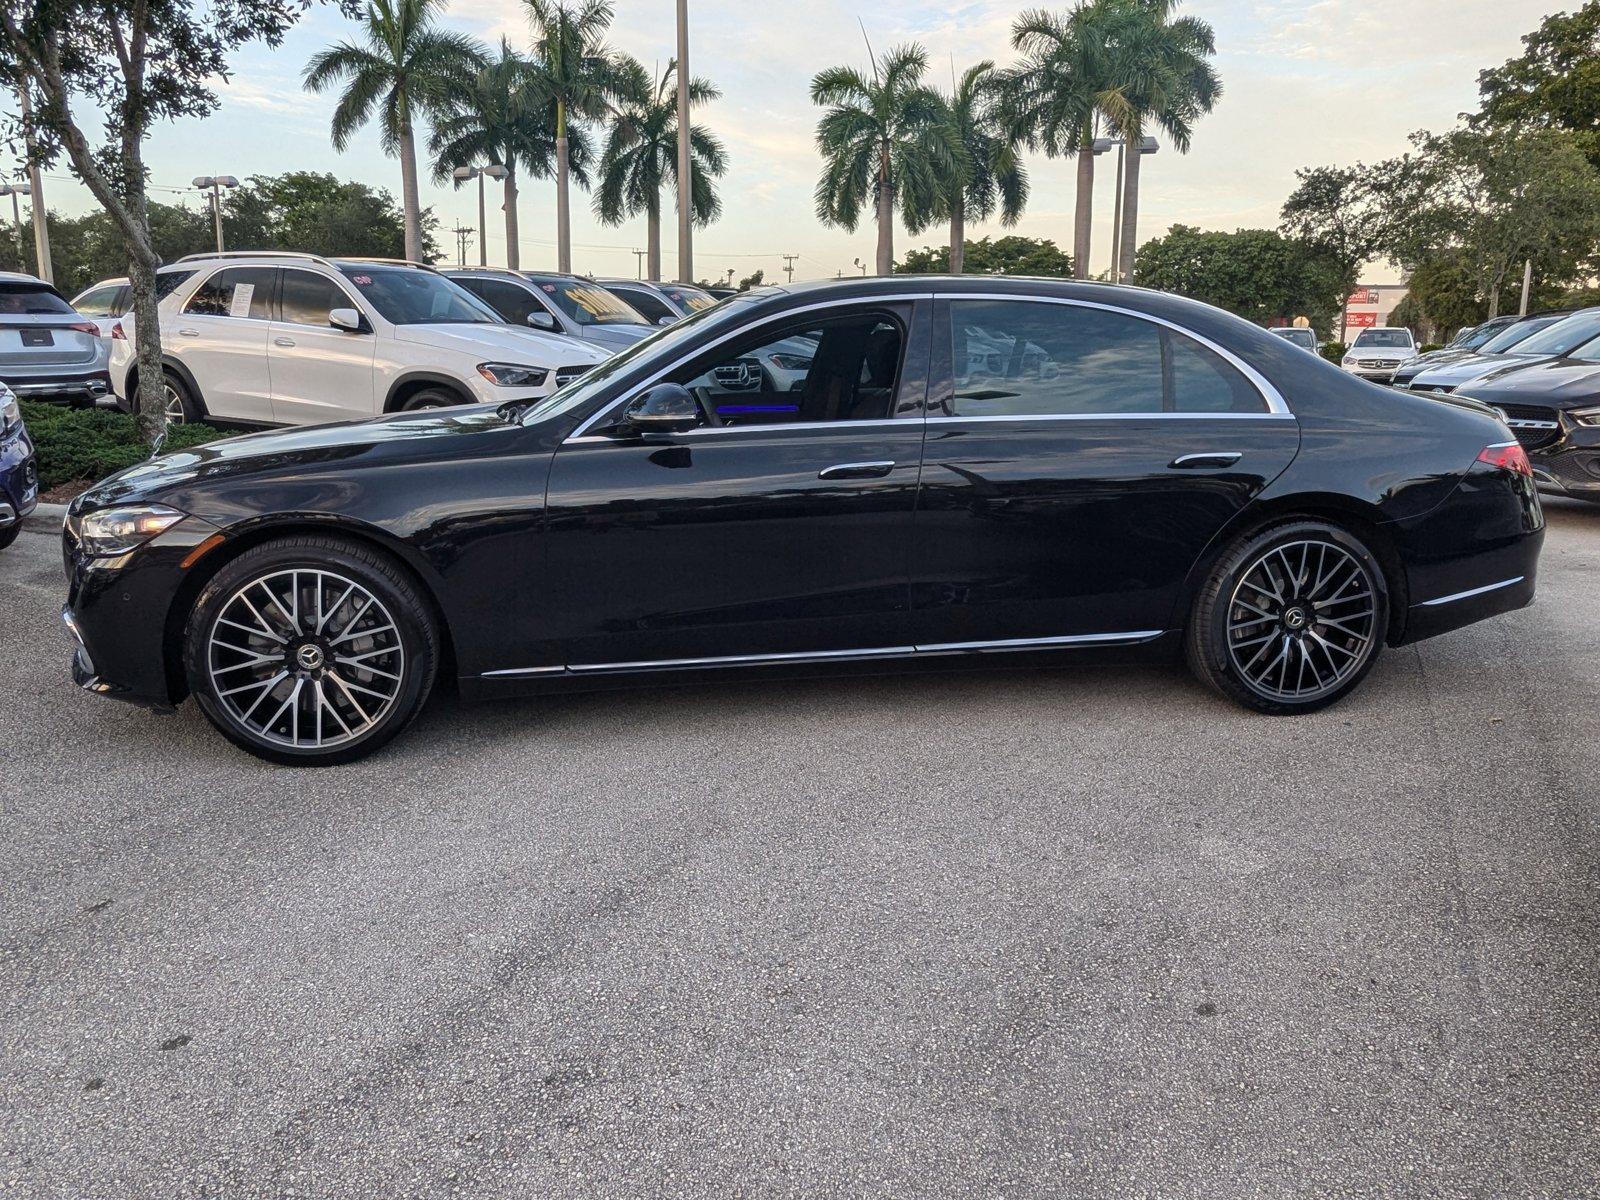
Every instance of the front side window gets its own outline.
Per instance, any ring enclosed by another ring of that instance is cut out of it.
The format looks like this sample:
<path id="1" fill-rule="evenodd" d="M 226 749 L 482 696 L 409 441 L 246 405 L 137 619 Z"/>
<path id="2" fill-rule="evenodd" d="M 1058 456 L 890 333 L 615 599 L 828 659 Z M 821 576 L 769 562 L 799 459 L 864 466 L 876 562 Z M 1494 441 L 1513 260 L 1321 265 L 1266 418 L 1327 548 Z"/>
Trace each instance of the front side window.
<path id="1" fill-rule="evenodd" d="M 360 295 L 386 320 L 395 325 L 435 324 L 502 324 L 501 318 L 492 309 L 454 282 L 430 270 L 382 265 L 352 263 L 339 265 L 339 270 L 354 286 Z"/>
<path id="2" fill-rule="evenodd" d="M 643 315 L 617 296 L 598 285 L 560 278 L 532 277 L 532 283 L 568 317 L 581 326 L 604 325 L 633 325 L 648 324 Z"/>
<path id="3" fill-rule="evenodd" d="M 545 307 L 526 287 L 501 280 L 484 278 L 468 278 L 455 281 L 492 307 L 506 323 L 521 326 L 527 325 L 529 316 L 535 313 L 545 313 Z"/>
<path id="4" fill-rule="evenodd" d="M 971 417 L 1006 417 L 1138 414 L 1170 412 L 1261 412 L 1267 408 L 1259 393 L 1239 371 L 1194 339 L 1153 322 L 1122 313 L 1083 306 L 1012 300 L 962 300 L 949 303 L 953 394 L 939 415 Z"/>
<path id="5" fill-rule="evenodd" d="M 663 320 L 674 321 L 679 317 L 663 300 L 644 289 L 617 287 L 614 291 L 628 304 L 646 318 L 649 323 L 660 324 Z"/>
<path id="6" fill-rule="evenodd" d="M 92 317 L 109 317 L 123 315 L 116 307 L 116 300 L 122 286 L 115 284 L 111 284 L 92 289 L 78 296 L 71 306 L 80 314 Z"/>
<path id="7" fill-rule="evenodd" d="M 276 267 L 230 267 L 217 271 L 198 287 L 183 309 L 186 314 L 230 318 L 269 319 L 271 314 L 270 302 Z"/>
<path id="8" fill-rule="evenodd" d="M 309 271 L 286 269 L 282 275 L 280 307 L 283 322 L 311 326 L 327 327 L 331 325 L 330 315 L 333 308 L 354 308 L 353 302 L 333 280 Z"/>

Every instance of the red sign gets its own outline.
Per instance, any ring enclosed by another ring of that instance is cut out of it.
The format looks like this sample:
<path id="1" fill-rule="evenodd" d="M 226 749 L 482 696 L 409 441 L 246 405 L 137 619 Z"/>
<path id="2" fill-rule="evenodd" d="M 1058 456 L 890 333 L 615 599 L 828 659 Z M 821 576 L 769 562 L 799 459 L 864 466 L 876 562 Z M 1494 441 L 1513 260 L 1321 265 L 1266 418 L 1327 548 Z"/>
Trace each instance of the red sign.
<path id="1" fill-rule="evenodd" d="M 1377 327 L 1378 314 L 1369 312 L 1365 313 L 1352 312 L 1348 314 L 1346 323 L 1347 327 L 1360 328 Z"/>
<path id="2" fill-rule="evenodd" d="M 1348 300 L 1349 305 L 1377 305 L 1379 301 L 1379 294 L 1377 289 L 1369 288 L 1361 288 L 1351 294 Z"/>

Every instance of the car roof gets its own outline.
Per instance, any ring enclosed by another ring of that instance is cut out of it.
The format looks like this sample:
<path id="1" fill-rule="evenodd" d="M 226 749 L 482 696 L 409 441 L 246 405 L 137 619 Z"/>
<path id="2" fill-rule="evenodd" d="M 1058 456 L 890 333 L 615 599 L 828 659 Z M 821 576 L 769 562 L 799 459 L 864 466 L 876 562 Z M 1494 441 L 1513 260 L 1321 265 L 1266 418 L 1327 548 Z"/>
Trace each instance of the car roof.
<path id="1" fill-rule="evenodd" d="M 51 286 L 39 277 L 25 273 L 18 272 L 0 271 L 0 282 L 31 283 L 43 286 Z"/>

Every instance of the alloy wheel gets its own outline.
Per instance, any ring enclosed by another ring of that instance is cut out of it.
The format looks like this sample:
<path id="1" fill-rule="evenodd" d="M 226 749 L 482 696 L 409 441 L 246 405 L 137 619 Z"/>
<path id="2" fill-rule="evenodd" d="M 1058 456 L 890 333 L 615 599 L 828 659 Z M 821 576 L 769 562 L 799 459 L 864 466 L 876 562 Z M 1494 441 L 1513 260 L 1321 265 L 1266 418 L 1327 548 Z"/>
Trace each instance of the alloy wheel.
<path id="1" fill-rule="evenodd" d="M 333 747 L 363 736 L 388 714 L 400 692 L 407 664 L 397 622 L 380 598 L 364 586 L 335 572 L 313 569 L 287 569 L 260 575 L 235 591 L 219 609 L 208 636 L 207 668 L 215 695 L 235 723 L 252 736 L 273 744 L 303 750 Z"/>
<path id="2" fill-rule="evenodd" d="M 168 382 L 164 387 L 165 417 L 169 424 L 184 424 L 186 419 L 184 404 L 176 389 Z"/>
<path id="3" fill-rule="evenodd" d="M 1378 603 L 1376 582 L 1367 566 L 1346 548 L 1329 540 L 1307 539 L 1276 546 L 1260 555 L 1242 574 L 1230 597 L 1228 612 L 1228 653 L 1239 675 L 1254 692 L 1274 701 L 1306 702 L 1331 692 L 1362 667 L 1375 650 Z"/>

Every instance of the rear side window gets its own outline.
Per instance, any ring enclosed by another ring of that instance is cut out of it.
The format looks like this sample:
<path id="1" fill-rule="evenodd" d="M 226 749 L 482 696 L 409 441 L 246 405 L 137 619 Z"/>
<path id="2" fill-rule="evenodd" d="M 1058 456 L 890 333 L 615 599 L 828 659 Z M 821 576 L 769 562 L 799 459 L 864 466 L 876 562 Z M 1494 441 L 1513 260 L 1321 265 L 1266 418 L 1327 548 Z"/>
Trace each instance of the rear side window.
<path id="1" fill-rule="evenodd" d="M 1171 412 L 1259 412 L 1267 409 L 1260 395 L 1238 370 L 1194 339 L 1155 323 L 1122 313 L 1073 305 L 1007 300 L 960 300 L 949 303 L 953 385 L 949 415 L 1010 417 L 1139 414 Z"/>
<path id="2" fill-rule="evenodd" d="M 269 319 L 272 287 L 276 268 L 264 267 L 231 267 L 217 271 L 194 292 L 183 310 L 188 314 L 235 318 Z"/>
<path id="3" fill-rule="evenodd" d="M 47 284 L 30 282 L 12 281 L 0 283 L 0 315 L 74 315 L 75 311 L 69 303 Z"/>
<path id="4" fill-rule="evenodd" d="M 286 269 L 282 274 L 280 307 L 283 321 L 301 325 L 325 327 L 330 325 L 330 315 L 333 308 L 353 308 L 354 304 L 338 285 L 326 277 L 304 270 Z"/>
<path id="5" fill-rule="evenodd" d="M 76 298 L 73 307 L 80 314 L 92 317 L 111 317 L 123 315 L 117 304 L 118 295 L 122 290 L 121 285 L 109 284 L 87 291 Z"/>

